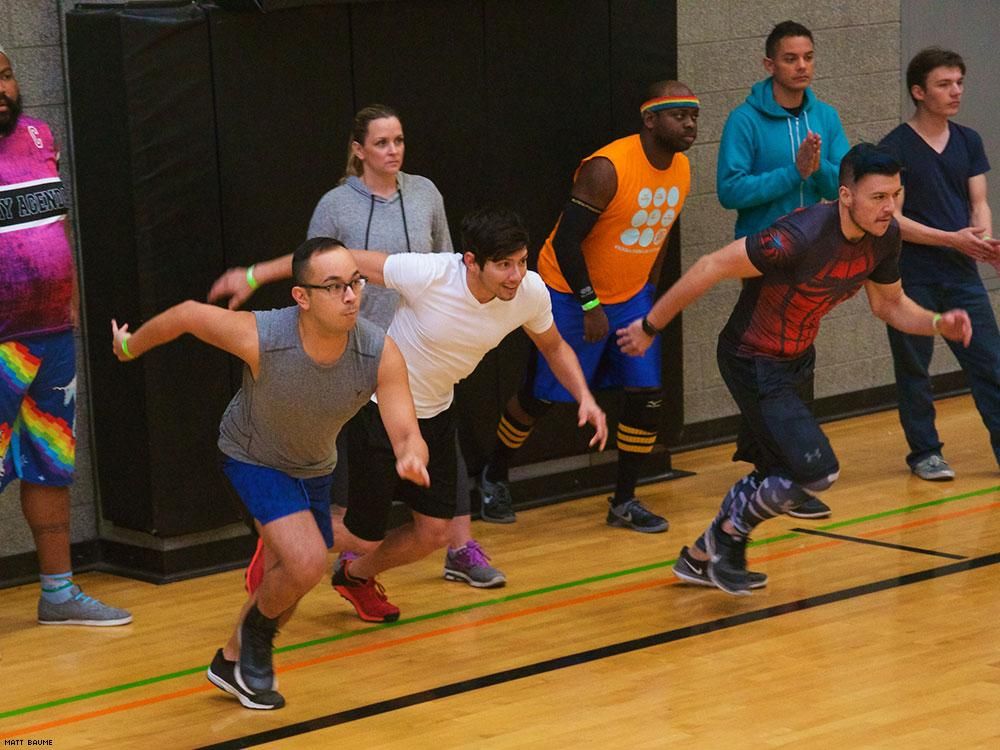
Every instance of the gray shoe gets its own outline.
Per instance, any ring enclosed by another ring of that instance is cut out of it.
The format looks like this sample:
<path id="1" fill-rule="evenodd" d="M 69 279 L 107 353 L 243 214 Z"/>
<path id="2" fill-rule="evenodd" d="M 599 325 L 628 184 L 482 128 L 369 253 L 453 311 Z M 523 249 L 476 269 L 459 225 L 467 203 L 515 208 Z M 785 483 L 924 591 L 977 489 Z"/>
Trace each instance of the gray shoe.
<path id="1" fill-rule="evenodd" d="M 634 498 L 618 506 L 610 505 L 605 522 L 610 526 L 627 528 L 644 533 L 658 533 L 667 531 L 670 523 L 664 518 L 647 509 L 639 500 Z M 613 503 L 614 498 L 609 498 L 609 503 Z"/>
<path id="2" fill-rule="evenodd" d="M 111 607 L 98 600 L 84 594 L 78 586 L 74 585 L 71 589 L 71 598 L 59 604 L 53 604 L 40 597 L 38 605 L 38 623 L 48 625 L 115 626 L 129 624 L 133 619 L 131 613 L 123 609 Z"/>
<path id="3" fill-rule="evenodd" d="M 486 467 L 479 476 L 478 483 L 482 501 L 480 516 L 483 521 L 506 524 L 516 522 L 516 516 L 512 506 L 512 498 L 507 483 L 502 481 L 492 482 L 486 478 Z"/>
<path id="4" fill-rule="evenodd" d="M 947 481 L 955 478 L 955 472 L 941 456 L 936 454 L 933 454 L 911 466 L 911 472 L 923 480 L 932 481 Z"/>
<path id="5" fill-rule="evenodd" d="M 447 549 L 444 571 L 444 578 L 448 580 L 465 582 L 476 588 L 492 588 L 504 586 L 506 582 L 505 574 L 489 564 L 490 559 L 475 540 L 470 540 L 462 547 L 455 550 Z"/>

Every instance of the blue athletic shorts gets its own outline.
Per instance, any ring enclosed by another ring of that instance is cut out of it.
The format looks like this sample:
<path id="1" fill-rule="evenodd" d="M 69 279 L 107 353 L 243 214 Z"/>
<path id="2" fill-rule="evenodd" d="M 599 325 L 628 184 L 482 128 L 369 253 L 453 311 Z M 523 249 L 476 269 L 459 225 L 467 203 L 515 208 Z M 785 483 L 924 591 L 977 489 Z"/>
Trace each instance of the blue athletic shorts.
<path id="1" fill-rule="evenodd" d="M 75 442 L 74 423 L 76 390 L 75 347 L 72 330 L 56 333 L 32 336 L 0 343 L 0 491 L 16 477 L 34 484 L 58 487 L 71 485 L 73 479 L 75 462 Z"/>
<path id="2" fill-rule="evenodd" d="M 616 331 L 648 313 L 654 301 L 655 290 L 648 284 L 632 298 L 624 302 L 602 306 L 609 319 L 608 337 L 590 344 L 583 339 L 583 311 L 574 295 L 550 290 L 555 326 L 576 354 L 584 374 L 591 389 L 618 388 L 659 388 L 661 384 L 661 346 L 659 337 L 654 338 L 653 343 L 642 357 L 633 357 L 623 353 L 616 343 Z M 532 392 L 535 397 L 542 400 L 561 402 L 571 402 L 575 400 L 555 377 L 544 358 L 534 352 Z"/>
<path id="3" fill-rule="evenodd" d="M 226 456 L 222 464 L 223 472 L 242 501 L 254 518 L 262 525 L 304 510 L 311 511 L 327 547 L 333 548 L 333 535 L 330 506 L 331 498 L 332 474 L 308 479 L 298 479 L 272 468 L 245 463 Z"/>

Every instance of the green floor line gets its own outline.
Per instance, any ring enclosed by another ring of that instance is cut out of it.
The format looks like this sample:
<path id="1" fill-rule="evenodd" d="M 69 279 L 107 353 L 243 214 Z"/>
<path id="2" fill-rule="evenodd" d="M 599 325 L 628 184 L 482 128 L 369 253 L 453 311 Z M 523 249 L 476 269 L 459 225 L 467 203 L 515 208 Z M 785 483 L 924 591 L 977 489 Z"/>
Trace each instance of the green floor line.
<path id="1" fill-rule="evenodd" d="M 389 628 L 407 625 L 471 611 L 485 607 L 506 603 L 644 572 L 665 568 L 673 565 L 676 559 L 668 560 L 545 587 L 494 598 L 402 619 L 393 623 L 386 623 L 299 643 L 275 648 L 274 653 L 284 653 L 352 638 Z M 116 693 L 205 672 L 208 664 L 196 667 L 20 708 L 0 712 L 0 720 Z M 921 510 L 1000 491 L 1000 485 L 950 497 L 930 501 L 815 527 L 821 530 L 836 529 Z M 748 546 L 755 547 L 786 541 L 802 535 L 794 533 L 787 533 L 753 541 Z"/>

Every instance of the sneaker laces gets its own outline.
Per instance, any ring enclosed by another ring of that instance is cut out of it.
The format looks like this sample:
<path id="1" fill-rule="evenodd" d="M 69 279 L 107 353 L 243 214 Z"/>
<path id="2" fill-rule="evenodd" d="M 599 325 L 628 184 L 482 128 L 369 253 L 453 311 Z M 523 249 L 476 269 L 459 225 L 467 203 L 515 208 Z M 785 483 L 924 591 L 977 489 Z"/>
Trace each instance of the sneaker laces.
<path id="1" fill-rule="evenodd" d="M 273 648 L 273 639 L 278 633 L 276 626 L 273 631 L 262 627 L 251 627 L 247 629 L 247 635 L 249 640 L 250 652 L 262 657 L 270 653 Z"/>
<path id="2" fill-rule="evenodd" d="M 373 593 L 382 601 L 387 601 L 387 596 L 384 587 L 374 576 L 365 583 L 371 585 Z"/>
<path id="3" fill-rule="evenodd" d="M 475 540 L 470 539 L 462 548 L 454 551 L 454 556 L 458 558 L 463 565 L 469 567 L 488 567 L 490 558 Z"/>
<path id="4" fill-rule="evenodd" d="M 83 591 L 78 589 L 77 593 L 72 596 L 71 599 L 84 605 L 97 604 L 101 604 L 100 601 L 83 593 Z"/>
<path id="5" fill-rule="evenodd" d="M 653 516 L 652 512 L 645 508 L 637 498 L 633 498 L 625 503 L 622 509 L 621 515 L 623 515 L 631 513 L 633 517 L 642 520 L 650 518 Z"/>

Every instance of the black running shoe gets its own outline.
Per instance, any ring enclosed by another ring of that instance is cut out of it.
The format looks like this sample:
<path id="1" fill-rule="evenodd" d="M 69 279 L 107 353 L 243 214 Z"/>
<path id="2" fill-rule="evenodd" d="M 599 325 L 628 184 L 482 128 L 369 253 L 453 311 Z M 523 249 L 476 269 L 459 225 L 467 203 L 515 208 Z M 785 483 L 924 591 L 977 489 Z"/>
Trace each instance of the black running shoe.
<path id="1" fill-rule="evenodd" d="M 220 647 L 207 671 L 207 679 L 217 687 L 238 699 L 243 706 L 251 709 L 268 710 L 280 708 L 285 705 L 284 699 L 278 692 L 271 690 L 256 694 L 245 691 L 238 683 L 235 676 L 235 669 L 237 662 L 226 660 Z"/>
<path id="2" fill-rule="evenodd" d="M 709 587 L 716 587 L 709 577 L 707 567 L 709 562 L 696 559 L 690 552 L 688 547 L 684 545 L 672 569 L 675 576 L 685 583 Z M 765 573 L 747 570 L 747 579 L 751 589 L 763 588 L 767 585 L 768 577 Z"/>
<path id="3" fill-rule="evenodd" d="M 277 618 L 264 617 L 255 603 L 247 613 L 239 629 L 240 657 L 235 667 L 235 677 L 239 686 L 248 692 L 255 695 L 274 690 L 273 655 L 273 640 L 277 632 Z"/>
<path id="4" fill-rule="evenodd" d="M 627 528 L 644 533 L 658 533 L 668 531 L 669 525 L 667 519 L 652 512 L 642 505 L 639 500 L 634 497 L 628 501 L 618 506 L 611 505 L 608 511 L 606 522 L 609 526 Z M 613 503 L 613 498 L 609 498 L 609 502 Z"/>
<path id="5" fill-rule="evenodd" d="M 711 557 L 707 567 L 708 576 L 717 587 L 729 594 L 742 596 L 750 594 L 750 586 L 747 573 L 745 551 L 747 540 L 744 536 L 733 536 L 723 530 L 721 523 L 713 522 L 706 533 L 707 550 Z"/>
<path id="6" fill-rule="evenodd" d="M 808 519 L 828 518 L 832 512 L 829 506 L 813 495 L 810 498 L 800 505 L 787 511 L 787 515 L 797 518 Z"/>
<path id="7" fill-rule="evenodd" d="M 512 498 L 507 483 L 503 481 L 489 481 L 486 477 L 486 468 L 484 468 L 479 477 L 478 484 L 482 501 L 480 513 L 481 520 L 494 523 L 508 524 L 516 522 L 516 515 L 512 506 Z"/>

